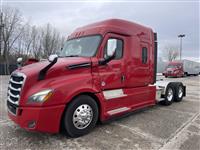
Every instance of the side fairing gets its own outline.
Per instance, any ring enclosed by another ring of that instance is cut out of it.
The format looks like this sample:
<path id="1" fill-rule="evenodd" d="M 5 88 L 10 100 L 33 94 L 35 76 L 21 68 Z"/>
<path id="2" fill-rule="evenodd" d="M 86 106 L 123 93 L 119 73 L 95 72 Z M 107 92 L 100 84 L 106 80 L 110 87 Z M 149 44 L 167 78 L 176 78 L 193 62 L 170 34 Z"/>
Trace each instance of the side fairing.
<path id="1" fill-rule="evenodd" d="M 158 88 L 156 89 L 160 88 L 163 89 L 163 95 L 165 93 L 166 89 L 166 88 L 170 82 L 168 81 L 164 81 L 160 80 L 162 81 L 157 81 L 154 85 Z"/>

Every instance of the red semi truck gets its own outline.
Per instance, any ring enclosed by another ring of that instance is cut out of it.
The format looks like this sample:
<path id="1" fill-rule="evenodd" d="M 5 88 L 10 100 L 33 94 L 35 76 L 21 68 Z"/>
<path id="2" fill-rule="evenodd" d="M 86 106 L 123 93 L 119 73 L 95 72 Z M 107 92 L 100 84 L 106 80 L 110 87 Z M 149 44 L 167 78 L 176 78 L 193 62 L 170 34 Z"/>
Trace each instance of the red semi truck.
<path id="1" fill-rule="evenodd" d="M 194 61 L 186 60 L 178 60 L 180 61 L 175 61 L 169 62 L 164 71 L 163 74 L 166 78 L 169 77 L 182 77 L 192 75 L 199 75 L 200 73 L 200 63 Z"/>
<path id="2" fill-rule="evenodd" d="M 61 52 L 57 55 L 51 55 L 48 61 L 44 61 L 21 67 L 12 73 L 9 83 L 7 104 L 9 117 L 23 128 L 33 131 L 37 131 L 53 133 L 58 133 L 61 129 L 71 137 L 78 137 L 87 133 L 93 129 L 98 121 L 103 122 L 107 121 L 113 118 L 122 116 L 135 110 L 154 105 L 159 102 L 165 105 L 170 105 L 173 101 L 180 102 L 185 94 L 185 86 L 179 82 L 174 82 L 156 81 L 157 39 L 156 34 L 150 28 L 128 21 L 116 19 L 112 19 L 92 24 L 76 29 L 68 38 Z"/>

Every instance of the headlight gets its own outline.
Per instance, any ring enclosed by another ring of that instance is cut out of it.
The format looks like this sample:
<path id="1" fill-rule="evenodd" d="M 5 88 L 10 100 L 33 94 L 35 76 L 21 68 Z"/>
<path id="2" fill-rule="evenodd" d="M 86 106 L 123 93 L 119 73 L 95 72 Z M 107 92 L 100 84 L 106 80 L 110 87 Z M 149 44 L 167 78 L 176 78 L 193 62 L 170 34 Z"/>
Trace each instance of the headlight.
<path id="1" fill-rule="evenodd" d="M 39 91 L 41 92 L 36 93 L 28 98 L 28 102 L 39 102 L 39 103 L 43 102 L 47 100 L 52 96 L 53 92 L 51 89 L 46 89 L 48 90 Z"/>

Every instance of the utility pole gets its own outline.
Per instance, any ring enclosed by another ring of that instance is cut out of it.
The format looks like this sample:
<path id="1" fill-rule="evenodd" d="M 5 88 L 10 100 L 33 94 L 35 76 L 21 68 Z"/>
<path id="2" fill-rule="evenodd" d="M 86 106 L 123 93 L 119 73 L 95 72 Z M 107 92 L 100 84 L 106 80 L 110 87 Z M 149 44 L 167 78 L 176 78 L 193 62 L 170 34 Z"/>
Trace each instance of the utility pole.
<path id="1" fill-rule="evenodd" d="M 2 36 L 4 24 L 3 23 L 3 12 L 0 12 L 0 57 L 2 54 Z"/>
<path id="2" fill-rule="evenodd" d="M 185 37 L 185 34 L 181 34 L 177 36 L 179 37 L 177 38 L 180 38 L 180 60 L 182 60 L 182 38 Z"/>

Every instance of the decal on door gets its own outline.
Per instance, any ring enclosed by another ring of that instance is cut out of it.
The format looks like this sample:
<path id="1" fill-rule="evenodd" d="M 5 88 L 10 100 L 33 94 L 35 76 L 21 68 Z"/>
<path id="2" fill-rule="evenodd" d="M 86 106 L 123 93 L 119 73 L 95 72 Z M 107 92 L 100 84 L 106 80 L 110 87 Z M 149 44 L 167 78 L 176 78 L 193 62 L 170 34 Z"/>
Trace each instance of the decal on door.
<path id="1" fill-rule="evenodd" d="M 126 93 L 125 95 L 122 89 L 117 89 L 115 90 L 111 90 L 103 91 L 103 94 L 106 100 L 113 99 L 113 98 L 117 98 L 127 96 Z"/>

